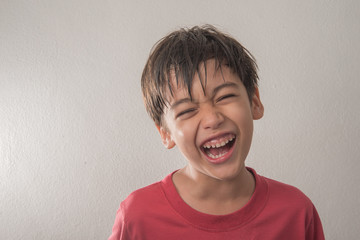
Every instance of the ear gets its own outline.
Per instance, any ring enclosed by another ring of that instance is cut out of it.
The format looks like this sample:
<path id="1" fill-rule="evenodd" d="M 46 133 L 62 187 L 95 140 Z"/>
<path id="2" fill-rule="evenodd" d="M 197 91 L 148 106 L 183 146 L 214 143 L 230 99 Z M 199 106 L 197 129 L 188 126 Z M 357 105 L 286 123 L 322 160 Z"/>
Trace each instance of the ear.
<path id="1" fill-rule="evenodd" d="M 176 145 L 174 141 L 173 141 L 171 136 L 168 130 L 167 130 L 163 127 L 156 125 L 156 127 L 161 137 L 163 145 L 168 149 L 170 149 L 174 147 Z"/>
<path id="2" fill-rule="evenodd" d="M 260 99 L 259 92 L 258 88 L 256 87 L 252 98 L 252 102 L 251 109 L 253 117 L 254 120 L 258 120 L 258 119 L 262 118 L 262 117 L 264 113 L 264 108 L 263 104 L 262 104 Z"/>

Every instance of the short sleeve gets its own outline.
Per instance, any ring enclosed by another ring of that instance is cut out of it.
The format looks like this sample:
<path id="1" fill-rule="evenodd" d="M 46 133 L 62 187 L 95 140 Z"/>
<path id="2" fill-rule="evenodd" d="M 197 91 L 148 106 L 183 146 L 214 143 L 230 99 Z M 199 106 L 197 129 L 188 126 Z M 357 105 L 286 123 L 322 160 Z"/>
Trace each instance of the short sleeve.
<path id="1" fill-rule="evenodd" d="M 116 215 L 115 222 L 112 229 L 112 233 L 108 239 L 109 240 L 126 240 L 131 239 L 127 237 L 126 230 L 125 218 L 123 208 L 123 203 L 121 203 Z"/>
<path id="2" fill-rule="evenodd" d="M 322 226 L 320 219 L 320 218 L 315 207 L 313 205 L 312 217 L 310 222 L 308 226 L 307 225 L 306 236 L 306 240 L 323 240 L 325 239 Z"/>

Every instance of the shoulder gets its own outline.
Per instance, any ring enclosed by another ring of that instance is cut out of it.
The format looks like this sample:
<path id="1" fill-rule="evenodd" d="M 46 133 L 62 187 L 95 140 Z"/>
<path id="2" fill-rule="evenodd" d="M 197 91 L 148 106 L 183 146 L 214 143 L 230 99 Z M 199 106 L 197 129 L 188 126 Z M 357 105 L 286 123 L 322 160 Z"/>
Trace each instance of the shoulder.
<path id="1" fill-rule="evenodd" d="M 265 201 L 270 201 L 270 203 L 284 204 L 284 206 L 289 205 L 302 205 L 311 206 L 312 204 L 310 200 L 302 191 L 295 187 L 285 183 L 265 177 L 259 174 L 252 168 L 248 168 L 249 171 L 251 171 L 255 178 L 256 182 L 256 187 L 257 195 L 261 196 L 264 199 L 268 199 Z"/>
<path id="2" fill-rule="evenodd" d="M 311 200 L 299 189 L 293 186 L 271 179 L 264 177 L 262 177 L 268 185 L 268 202 L 267 206 L 276 212 L 279 211 L 286 211 L 288 215 L 301 216 L 308 220 L 313 216 L 314 212 L 314 206 Z"/>
<path id="3" fill-rule="evenodd" d="M 306 230 L 306 239 L 324 239 L 321 221 L 316 209 L 312 202 L 302 191 L 295 187 L 287 184 L 264 177 L 265 181 L 268 183 L 269 189 L 269 194 L 268 205 L 271 210 L 277 216 L 287 221 L 284 221 L 291 225 L 295 225 L 299 224 L 300 227 L 303 223 Z"/>
<path id="4" fill-rule="evenodd" d="M 126 199 L 122 201 L 118 210 L 116 216 L 115 222 L 113 226 L 112 233 L 109 239 L 133 239 L 134 229 L 135 224 L 139 219 L 143 219 L 142 216 L 149 216 L 148 212 L 151 207 L 156 200 L 159 196 L 161 191 L 161 187 L 159 182 L 147 186 L 139 189 L 131 193 Z"/>
<path id="5" fill-rule="evenodd" d="M 134 191 L 130 194 L 128 196 L 123 202 L 122 200 L 121 206 L 124 212 L 125 211 L 131 209 L 135 207 L 137 209 L 143 207 L 145 207 L 147 203 L 151 203 L 152 201 L 156 201 L 162 195 L 162 191 L 160 182 L 157 182 L 152 184 Z"/>
<path id="6" fill-rule="evenodd" d="M 263 178 L 266 182 L 268 184 L 269 192 L 271 196 L 271 197 L 276 198 L 280 200 L 282 199 L 287 201 L 291 199 L 293 201 L 295 201 L 295 203 L 300 202 L 308 204 L 311 203 L 310 199 L 299 189 L 291 185 L 280 182 L 269 178 L 263 177 Z"/>
<path id="7" fill-rule="evenodd" d="M 119 211 L 120 210 L 121 214 L 126 222 L 129 223 L 133 222 L 146 221 L 146 219 L 151 218 L 160 214 L 164 212 L 169 212 L 169 204 L 164 191 L 164 187 L 163 180 L 171 178 L 170 174 L 161 181 L 152 184 L 142 188 L 136 190 L 130 194 L 126 199 L 121 202 Z"/>
<path id="8" fill-rule="evenodd" d="M 288 236 L 293 236 L 301 237 L 301 239 L 324 239 L 322 227 L 320 219 L 315 207 L 312 202 L 302 191 L 295 187 L 278 181 L 261 176 L 256 175 L 259 184 L 258 188 L 263 192 L 262 196 L 266 199 L 263 210 L 259 216 L 260 221 L 271 219 L 272 226 L 282 226 L 282 230 L 284 230 L 278 234 L 285 234 Z M 277 237 L 273 239 L 286 239 Z"/>

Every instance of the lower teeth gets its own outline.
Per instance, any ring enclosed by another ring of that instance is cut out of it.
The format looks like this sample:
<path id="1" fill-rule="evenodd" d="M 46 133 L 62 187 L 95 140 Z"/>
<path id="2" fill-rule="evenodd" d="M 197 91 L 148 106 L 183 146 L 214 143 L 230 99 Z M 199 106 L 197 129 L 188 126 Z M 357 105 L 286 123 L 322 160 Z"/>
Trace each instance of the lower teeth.
<path id="1" fill-rule="evenodd" d="M 207 154 L 207 155 L 212 158 L 214 159 L 219 158 L 225 155 L 227 153 L 222 153 L 218 155 L 214 155 L 210 153 Z"/>

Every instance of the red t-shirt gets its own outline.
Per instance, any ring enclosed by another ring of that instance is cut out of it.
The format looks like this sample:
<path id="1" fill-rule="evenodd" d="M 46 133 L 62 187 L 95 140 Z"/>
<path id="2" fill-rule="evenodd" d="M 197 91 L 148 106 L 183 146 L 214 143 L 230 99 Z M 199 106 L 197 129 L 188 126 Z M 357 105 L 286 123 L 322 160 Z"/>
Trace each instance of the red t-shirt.
<path id="1" fill-rule="evenodd" d="M 301 191 L 294 187 L 260 176 L 252 169 L 248 168 L 255 177 L 256 185 L 253 195 L 247 204 L 239 210 L 233 213 L 225 215 L 211 215 L 198 212 L 185 203 L 178 194 L 172 180 L 172 174 L 168 175 L 161 181 L 131 193 L 120 205 L 112 232 L 109 240 L 121 239 L 126 240 L 144 240 L 148 239 L 161 240 L 189 240 L 193 239 L 200 240 L 249 239 L 272 240 L 295 240 L 300 239 L 305 240 L 323 240 L 324 238 L 321 222 L 317 212 L 311 201 Z"/>

